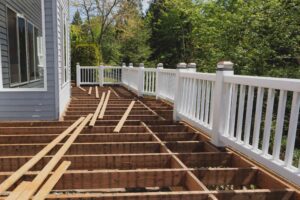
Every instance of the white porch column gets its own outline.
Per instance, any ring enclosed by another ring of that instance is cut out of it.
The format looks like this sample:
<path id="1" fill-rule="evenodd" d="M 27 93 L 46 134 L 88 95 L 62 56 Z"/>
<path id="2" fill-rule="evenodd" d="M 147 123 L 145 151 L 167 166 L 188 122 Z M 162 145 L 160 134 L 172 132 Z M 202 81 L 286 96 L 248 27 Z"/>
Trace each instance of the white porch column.
<path id="1" fill-rule="evenodd" d="M 76 66 L 76 85 L 78 88 L 81 84 L 81 74 L 80 63 L 77 63 Z"/>
<path id="2" fill-rule="evenodd" d="M 221 137 L 224 131 L 225 125 L 225 121 L 226 123 L 228 115 L 226 112 L 226 107 L 229 106 L 229 102 L 230 94 L 226 93 L 227 92 L 225 87 L 224 80 L 224 76 L 227 75 L 232 75 L 234 74 L 233 67 L 233 63 L 229 61 L 223 61 L 218 63 L 217 67 L 216 76 L 216 81 L 213 96 L 214 94 L 213 101 L 213 116 L 212 135 L 211 142 L 217 146 L 224 146 L 224 145 L 221 140 Z"/>
<path id="3" fill-rule="evenodd" d="M 177 64 L 177 68 L 175 82 L 175 89 L 173 110 L 173 120 L 177 121 L 178 119 L 178 108 L 180 100 L 179 96 L 180 92 L 180 73 L 183 72 L 187 72 L 187 64 L 182 62 L 182 63 Z"/>
<path id="4" fill-rule="evenodd" d="M 144 63 L 140 63 L 138 70 L 138 96 L 143 96 L 144 88 Z"/>

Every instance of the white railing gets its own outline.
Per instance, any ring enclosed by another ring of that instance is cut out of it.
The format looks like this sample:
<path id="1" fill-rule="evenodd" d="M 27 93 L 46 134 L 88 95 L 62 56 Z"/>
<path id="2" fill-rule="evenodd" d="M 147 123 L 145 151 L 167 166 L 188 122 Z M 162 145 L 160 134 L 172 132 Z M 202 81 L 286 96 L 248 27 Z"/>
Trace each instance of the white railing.
<path id="1" fill-rule="evenodd" d="M 185 64 L 179 65 L 178 69 L 163 69 L 162 67 L 155 69 L 146 68 L 142 65 L 138 67 L 129 67 L 123 66 L 122 68 L 102 67 L 104 75 L 97 74 L 98 67 L 79 67 L 76 71 L 83 74 L 76 74 L 80 84 L 108 84 L 112 82 L 121 84 L 133 91 L 139 96 L 146 95 L 151 95 L 174 103 L 174 120 L 184 120 L 202 130 L 211 137 L 211 142 L 218 146 L 229 146 L 271 169 L 275 172 L 296 184 L 300 186 L 300 143 L 296 142 L 299 135 L 300 84 L 300 80 L 244 76 L 234 75 L 232 68 L 233 64 L 229 62 L 218 63 L 218 68 L 216 74 L 202 73 L 196 73 L 195 65 L 190 65 L 187 69 Z M 101 79 L 111 79 L 116 81 L 102 81 Z"/>
<path id="2" fill-rule="evenodd" d="M 177 105 L 177 113 L 180 118 L 184 118 L 192 122 L 197 124 L 209 134 L 211 133 L 212 127 L 212 122 L 213 114 L 212 110 L 213 104 L 212 98 L 213 100 L 214 85 L 216 78 L 216 74 L 191 73 L 185 72 L 187 73 L 180 73 L 179 78 L 179 83 Z"/>
<path id="3" fill-rule="evenodd" d="M 94 85 L 99 84 L 99 67 L 89 66 L 83 66 L 79 68 L 77 68 L 77 76 L 79 76 L 80 78 L 76 80 L 80 80 L 80 85 Z"/>
<path id="4" fill-rule="evenodd" d="M 300 161 L 299 156 L 300 153 L 299 144 L 296 144 L 296 134 L 299 138 L 299 127 L 300 89 L 300 80 L 290 79 L 283 79 L 263 77 L 256 77 L 231 75 L 224 77 L 225 92 L 230 94 L 226 107 L 227 116 L 223 136 L 224 143 L 230 146 L 260 162 L 271 169 L 289 179 L 299 184 Z"/>
<path id="5" fill-rule="evenodd" d="M 156 78 L 157 80 L 156 73 L 156 69 L 150 68 L 146 69 L 144 69 L 144 89 L 143 93 L 147 95 L 155 95 L 156 93 Z"/>
<path id="6" fill-rule="evenodd" d="M 124 67 L 122 68 L 123 72 L 122 79 L 122 83 L 130 89 L 135 92 L 138 92 L 139 87 L 139 69 L 137 68 L 131 67 L 133 68 L 124 68 Z"/>
<path id="7" fill-rule="evenodd" d="M 120 84 L 122 81 L 122 68 L 120 67 L 104 66 L 100 66 L 100 70 L 103 70 L 103 84 Z"/>
<path id="8" fill-rule="evenodd" d="M 157 72 L 157 78 L 158 76 L 157 85 L 160 87 L 157 87 L 156 94 L 158 98 L 166 99 L 167 100 L 171 102 L 174 102 L 175 93 L 176 77 L 176 70 L 168 69 L 158 69 Z"/>

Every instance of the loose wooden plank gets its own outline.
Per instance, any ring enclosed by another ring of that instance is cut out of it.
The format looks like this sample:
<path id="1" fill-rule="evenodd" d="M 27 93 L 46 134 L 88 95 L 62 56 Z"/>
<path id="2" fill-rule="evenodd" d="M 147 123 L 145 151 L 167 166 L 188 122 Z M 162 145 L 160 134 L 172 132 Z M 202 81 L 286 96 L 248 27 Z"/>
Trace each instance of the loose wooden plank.
<path id="1" fill-rule="evenodd" d="M 95 90 L 95 94 L 97 99 L 99 99 L 99 95 L 98 88 L 96 85 Z"/>
<path id="2" fill-rule="evenodd" d="M 88 95 L 91 95 L 92 93 L 92 87 L 90 87 L 88 93 Z"/>
<path id="3" fill-rule="evenodd" d="M 65 172 L 71 164 L 71 162 L 69 161 L 64 161 L 53 174 L 34 197 L 33 200 L 44 200 L 54 187 Z"/>
<path id="4" fill-rule="evenodd" d="M 31 182 L 27 181 L 24 181 L 18 185 L 14 191 L 10 194 L 8 198 L 5 199 L 7 200 L 13 200 L 19 197 L 24 191 L 30 187 Z"/>
<path id="5" fill-rule="evenodd" d="M 78 86 L 79 89 L 85 92 L 86 92 L 86 89 L 82 88 L 83 87 Z"/>
<path id="6" fill-rule="evenodd" d="M 114 133 L 119 133 L 128 117 L 135 103 L 135 101 L 132 101 L 131 103 L 124 114 L 121 119 L 117 125 L 114 130 Z"/>
<path id="7" fill-rule="evenodd" d="M 102 95 L 101 99 L 97 108 L 95 112 L 91 121 L 90 122 L 89 126 L 93 127 L 95 125 L 97 118 L 98 117 L 104 102 L 105 96 L 105 92 L 103 92 Z"/>
<path id="8" fill-rule="evenodd" d="M 111 87 L 108 88 L 120 99 L 121 98 L 117 92 Z"/>
<path id="9" fill-rule="evenodd" d="M 108 102 L 110 97 L 111 91 L 109 90 L 106 97 L 104 104 L 102 107 L 99 117 L 99 119 L 103 119 L 104 117 L 105 112 L 107 107 Z"/>
<path id="10" fill-rule="evenodd" d="M 49 174 L 57 164 L 73 143 L 84 128 L 88 123 L 92 117 L 94 115 L 90 114 L 89 114 L 68 139 L 55 155 L 52 158 L 42 170 L 34 179 L 29 189 L 25 191 L 20 195 L 18 199 L 21 200 L 27 200 L 31 198 L 40 186 L 45 180 Z"/>
<path id="11" fill-rule="evenodd" d="M 0 194 L 4 192 L 10 187 L 18 180 L 30 169 L 42 158 L 49 152 L 60 142 L 71 132 L 84 120 L 84 117 L 83 117 L 81 118 L 80 118 L 62 133 L 57 137 L 50 143 L 45 147 L 37 154 L 33 157 L 15 172 L 3 182 L 1 183 L 0 188 Z"/>

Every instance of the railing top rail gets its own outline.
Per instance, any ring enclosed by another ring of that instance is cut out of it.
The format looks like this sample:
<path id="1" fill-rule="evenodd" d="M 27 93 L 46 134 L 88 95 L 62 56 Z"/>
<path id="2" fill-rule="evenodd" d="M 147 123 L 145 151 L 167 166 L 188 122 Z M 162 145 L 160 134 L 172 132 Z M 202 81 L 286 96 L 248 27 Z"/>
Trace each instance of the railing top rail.
<path id="1" fill-rule="evenodd" d="M 164 73 L 174 73 L 175 74 L 176 73 L 176 69 L 158 69 L 159 72 Z"/>
<path id="2" fill-rule="evenodd" d="M 198 73 L 185 72 L 181 72 L 180 75 L 180 77 L 191 78 L 195 79 L 199 79 L 211 81 L 216 81 L 216 74 L 210 73 L 202 73 L 196 72 Z"/>
<path id="3" fill-rule="evenodd" d="M 268 77 L 248 76 L 237 75 L 231 76 L 233 75 L 227 76 L 228 75 L 224 76 L 224 81 L 227 83 L 239 84 L 252 86 L 259 87 L 276 89 L 281 90 L 293 91 L 300 92 L 300 80 L 298 79 L 275 78 Z"/>
<path id="4" fill-rule="evenodd" d="M 144 68 L 144 71 L 149 72 L 156 72 L 156 68 Z"/>

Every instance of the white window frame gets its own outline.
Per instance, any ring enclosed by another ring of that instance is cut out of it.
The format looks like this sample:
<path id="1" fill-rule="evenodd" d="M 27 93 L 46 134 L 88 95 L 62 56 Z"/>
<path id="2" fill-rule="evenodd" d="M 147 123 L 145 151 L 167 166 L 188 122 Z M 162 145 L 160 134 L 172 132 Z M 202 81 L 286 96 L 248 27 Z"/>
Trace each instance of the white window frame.
<path id="1" fill-rule="evenodd" d="M 62 72 L 63 80 L 62 87 L 63 87 L 70 82 L 69 68 L 70 64 L 69 63 L 70 56 L 69 38 L 69 34 L 68 19 L 68 15 L 64 14 L 63 15 L 62 23 L 63 21 L 62 33 L 63 31 L 62 38 L 62 45 L 63 53 L 62 57 L 63 61 Z"/>
<path id="2" fill-rule="evenodd" d="M 22 83 L 12 84 L 9 86 L 13 86 L 16 88 L 4 88 L 3 85 L 2 63 L 1 42 L 0 45 L 0 92 L 43 92 L 47 91 L 47 77 L 46 56 L 46 51 L 45 30 L 45 6 L 44 0 L 41 0 L 41 5 L 42 25 L 42 44 L 43 58 L 42 62 L 43 68 L 43 73 L 44 71 L 43 77 L 44 87 L 40 88 L 19 88 L 16 86 L 22 86 L 33 82 L 40 81 L 40 79 L 38 79 L 30 81 L 30 77 L 28 77 L 28 81 Z M 18 18 L 19 17 L 23 17 L 25 19 L 26 33 L 26 51 L 27 49 L 27 22 L 30 22 L 15 10 L 15 9 L 8 5 L 5 6 L 10 9 L 16 13 Z M 28 66 L 27 67 L 27 72 L 29 71 L 29 66 Z M 31 23 L 34 27 L 35 27 L 33 23 Z M 25 55 L 28 57 L 28 53 Z M 27 65 L 28 65 L 28 61 L 28 59 L 27 60 Z M 29 73 L 26 75 L 29 76 Z M 6 11 L 7 13 L 7 8 Z"/>

